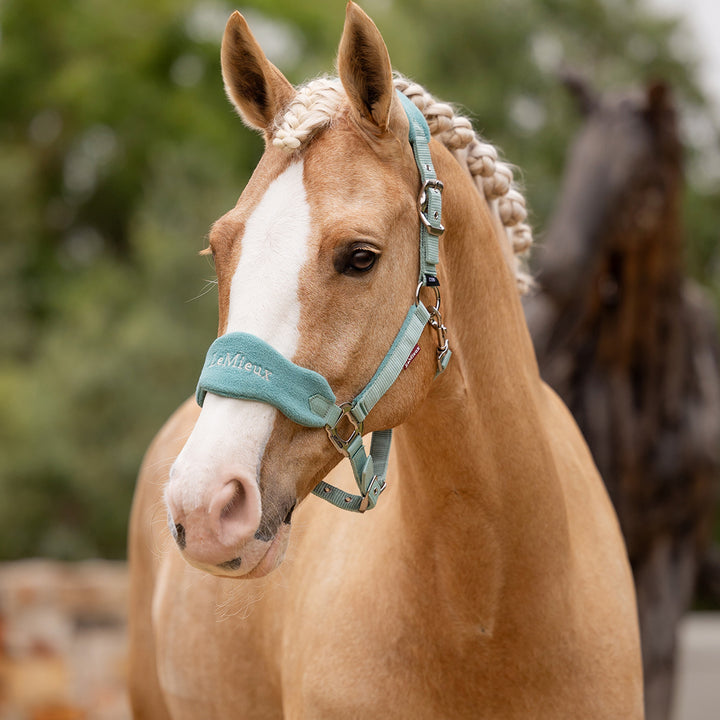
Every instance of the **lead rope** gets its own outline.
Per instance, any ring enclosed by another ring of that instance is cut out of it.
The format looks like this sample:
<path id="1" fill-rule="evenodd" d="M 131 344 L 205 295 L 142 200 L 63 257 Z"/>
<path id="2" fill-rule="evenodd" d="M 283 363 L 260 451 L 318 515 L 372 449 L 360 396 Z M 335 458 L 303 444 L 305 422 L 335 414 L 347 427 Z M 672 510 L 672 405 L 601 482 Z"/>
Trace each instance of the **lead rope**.
<path id="1" fill-rule="evenodd" d="M 340 404 L 331 403 L 321 394 L 309 398 L 312 410 L 323 417 L 326 430 L 331 441 L 339 452 L 349 458 L 360 495 L 350 494 L 322 480 L 313 490 L 313 494 L 342 509 L 363 513 L 375 506 L 380 495 L 386 487 L 386 476 L 392 436 L 392 429 L 372 433 L 369 456 L 365 451 L 362 439 L 363 423 L 369 412 L 395 381 L 415 350 L 425 326 L 429 323 L 437 335 L 437 375 L 445 370 L 451 355 L 440 310 L 441 299 L 436 267 L 439 260 L 439 240 L 444 232 L 442 221 L 442 196 L 443 184 L 437 178 L 429 150 L 430 130 L 422 113 L 402 92 L 396 91 L 409 121 L 409 139 L 421 179 L 421 189 L 418 202 L 420 221 L 420 270 L 415 303 L 410 309 L 390 349 L 370 382 L 352 402 Z M 436 305 L 428 308 L 419 300 L 422 287 L 433 287 Z M 342 423 L 349 423 L 351 430 L 341 433 L 338 426 Z"/>

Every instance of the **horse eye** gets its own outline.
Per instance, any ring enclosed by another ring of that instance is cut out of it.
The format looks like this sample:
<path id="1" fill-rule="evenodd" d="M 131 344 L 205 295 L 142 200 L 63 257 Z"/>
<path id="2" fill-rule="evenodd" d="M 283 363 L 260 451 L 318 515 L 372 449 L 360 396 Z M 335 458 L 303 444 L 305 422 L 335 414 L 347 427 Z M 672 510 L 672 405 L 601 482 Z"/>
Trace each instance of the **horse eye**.
<path id="1" fill-rule="evenodd" d="M 377 258 L 377 254 L 370 250 L 361 248 L 354 250 L 348 262 L 346 271 L 365 272 L 369 271 L 374 265 Z"/>

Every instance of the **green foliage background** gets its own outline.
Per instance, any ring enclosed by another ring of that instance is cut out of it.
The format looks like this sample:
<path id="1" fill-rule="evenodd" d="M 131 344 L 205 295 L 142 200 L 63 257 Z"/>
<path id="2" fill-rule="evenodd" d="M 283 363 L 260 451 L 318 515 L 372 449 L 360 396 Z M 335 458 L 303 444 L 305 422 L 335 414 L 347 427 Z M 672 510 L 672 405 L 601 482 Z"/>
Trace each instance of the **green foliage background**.
<path id="1" fill-rule="evenodd" d="M 0 487 L 0 560 L 35 555 L 65 558 L 124 556 L 126 524 L 136 472 L 145 448 L 168 414 L 193 390 L 200 362 L 216 331 L 216 298 L 211 264 L 197 256 L 212 221 L 234 204 L 261 153 L 261 140 L 243 127 L 224 98 L 218 60 L 222 27 L 234 6 L 219 0 L 3 0 L 0 4 Z M 652 17 L 635 0 L 368 0 L 363 4 L 382 30 L 396 68 L 470 111 L 482 132 L 522 169 L 536 228 L 541 230 L 556 197 L 566 146 L 579 122 L 551 70 L 560 63 L 583 70 L 600 88 L 619 87 L 662 76 L 673 84 L 686 116 L 705 129 L 706 146 L 688 147 L 689 183 L 687 194 L 688 263 L 693 273 L 717 292 L 720 188 L 706 168 L 717 133 L 695 81 L 695 66 L 678 41 L 677 23 Z M 243 10 L 271 57 L 294 83 L 331 69 L 344 18 L 342 0 L 259 0 Z"/>

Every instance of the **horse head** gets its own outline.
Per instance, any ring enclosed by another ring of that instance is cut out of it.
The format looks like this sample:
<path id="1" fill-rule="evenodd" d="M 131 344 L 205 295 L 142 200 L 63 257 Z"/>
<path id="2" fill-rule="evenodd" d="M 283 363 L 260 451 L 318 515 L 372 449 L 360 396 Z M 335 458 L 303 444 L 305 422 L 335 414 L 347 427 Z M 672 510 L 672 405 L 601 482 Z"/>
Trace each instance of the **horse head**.
<path id="1" fill-rule="evenodd" d="M 339 402 L 356 398 L 381 364 L 415 298 L 418 281 L 419 172 L 408 137 L 409 120 L 396 93 L 387 49 L 375 25 L 355 4 L 349 3 L 338 56 L 339 81 L 319 80 L 298 91 L 264 55 L 242 16 L 236 12 L 227 23 L 222 46 L 222 72 L 227 94 L 245 123 L 265 136 L 265 152 L 235 207 L 213 224 L 209 239 L 218 279 L 220 337 L 240 334 L 250 345 L 208 355 L 206 370 L 214 363 L 232 369 L 239 382 L 253 382 L 258 389 L 250 400 L 203 391 L 203 406 L 194 429 L 171 469 L 166 495 L 170 527 L 185 558 L 195 566 L 217 575 L 258 577 L 279 565 L 287 547 L 293 510 L 342 458 L 319 423 L 300 424 L 269 402 L 260 402 L 258 393 L 292 392 L 299 367 L 325 379 Z M 410 415 L 424 401 L 437 369 L 434 348 L 426 344 L 370 413 L 364 431 L 392 428 Z M 295 369 L 287 376 L 273 369 L 275 361 Z"/>
<path id="2" fill-rule="evenodd" d="M 597 278 L 602 277 L 604 301 L 613 302 L 621 281 L 622 258 L 629 253 L 646 254 L 659 234 L 667 235 L 671 215 L 676 214 L 681 178 L 681 149 L 676 126 L 676 117 L 670 90 L 663 83 L 652 83 L 640 92 L 600 97 L 577 75 L 568 75 L 564 78 L 584 118 L 584 123 L 571 148 L 558 205 L 547 230 L 544 251 L 539 259 L 539 282 L 560 306 L 576 302 L 580 288 L 595 287 Z"/>

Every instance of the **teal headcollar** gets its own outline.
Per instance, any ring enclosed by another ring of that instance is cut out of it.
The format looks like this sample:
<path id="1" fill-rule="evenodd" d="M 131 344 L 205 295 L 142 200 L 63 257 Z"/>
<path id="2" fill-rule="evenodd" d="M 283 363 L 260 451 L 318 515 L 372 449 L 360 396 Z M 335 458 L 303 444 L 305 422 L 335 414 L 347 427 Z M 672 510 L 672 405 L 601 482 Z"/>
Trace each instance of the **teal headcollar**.
<path id="1" fill-rule="evenodd" d="M 420 173 L 422 184 L 419 202 L 421 223 L 420 250 L 420 275 L 416 298 L 389 350 L 370 382 L 352 401 L 338 404 L 329 383 L 322 375 L 293 363 L 261 339 L 251 334 L 239 332 L 229 333 L 216 339 L 209 349 L 196 391 L 197 402 L 202 406 L 207 393 L 270 404 L 294 422 L 307 427 L 325 427 L 334 446 L 350 459 L 360 495 L 349 494 L 322 481 L 314 488 L 313 493 L 344 509 L 361 512 L 373 507 L 384 489 L 392 430 L 373 432 L 369 456 L 365 451 L 362 439 L 363 422 L 371 410 L 395 381 L 415 350 L 423 330 L 429 322 L 438 335 L 437 361 L 438 373 L 444 370 L 451 356 L 441 318 L 439 284 L 435 270 L 439 257 L 439 239 L 444 231 L 441 221 L 441 203 L 442 185 L 437 179 L 429 152 L 430 131 L 423 115 L 407 97 L 397 92 L 410 123 L 409 138 Z M 419 301 L 422 286 L 434 287 L 436 306 L 428 308 Z M 340 424 L 349 429 L 343 435 L 339 429 Z"/>

